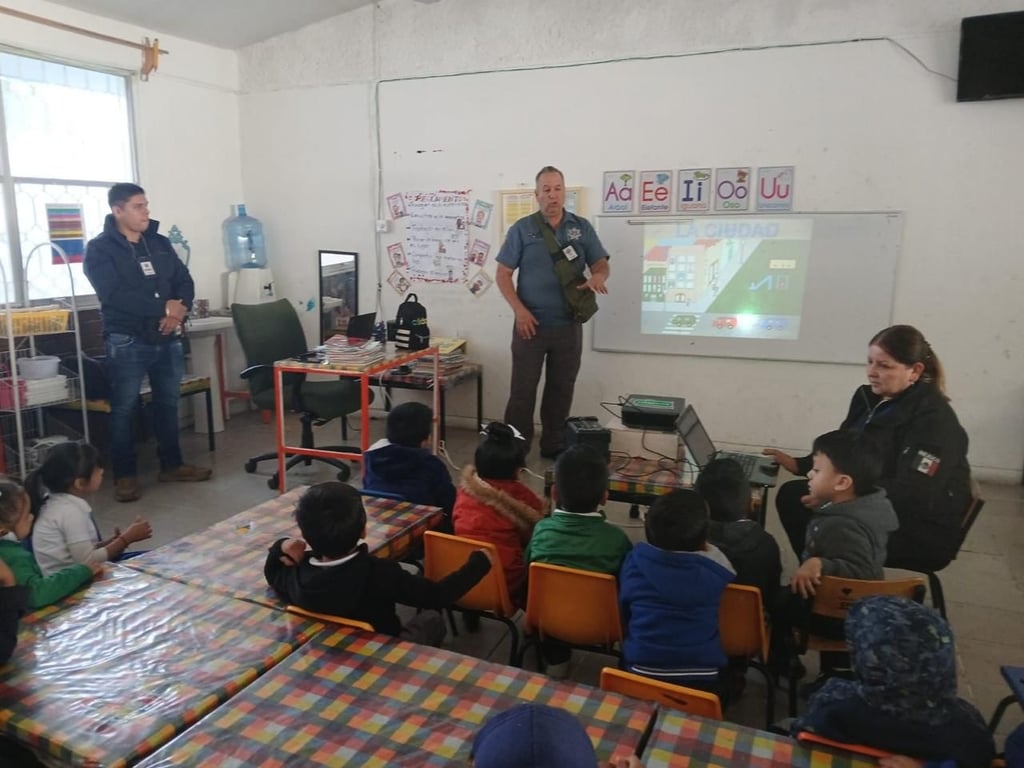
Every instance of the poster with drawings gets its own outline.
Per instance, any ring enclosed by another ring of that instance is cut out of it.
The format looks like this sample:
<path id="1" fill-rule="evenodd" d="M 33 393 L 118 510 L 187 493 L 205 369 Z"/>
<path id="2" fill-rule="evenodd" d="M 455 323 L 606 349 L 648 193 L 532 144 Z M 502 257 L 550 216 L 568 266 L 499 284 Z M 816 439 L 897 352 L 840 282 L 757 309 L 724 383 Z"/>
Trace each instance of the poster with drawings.
<path id="1" fill-rule="evenodd" d="M 408 192 L 404 194 L 406 212 L 405 221 L 405 256 L 409 280 L 448 283 L 465 283 L 468 273 L 468 246 L 469 190 L 440 190 L 429 192 Z"/>

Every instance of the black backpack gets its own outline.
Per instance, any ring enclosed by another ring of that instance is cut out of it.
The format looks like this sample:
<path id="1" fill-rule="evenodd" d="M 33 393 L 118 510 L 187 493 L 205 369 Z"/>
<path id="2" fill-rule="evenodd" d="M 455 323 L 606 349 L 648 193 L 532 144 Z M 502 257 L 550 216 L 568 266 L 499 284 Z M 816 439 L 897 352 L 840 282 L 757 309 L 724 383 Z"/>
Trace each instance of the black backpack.
<path id="1" fill-rule="evenodd" d="M 430 333 L 427 321 L 427 312 L 424 306 L 418 302 L 418 296 L 414 293 L 409 293 L 398 308 L 396 318 L 396 326 L 395 345 L 398 349 L 409 350 L 420 350 L 429 347 Z"/>

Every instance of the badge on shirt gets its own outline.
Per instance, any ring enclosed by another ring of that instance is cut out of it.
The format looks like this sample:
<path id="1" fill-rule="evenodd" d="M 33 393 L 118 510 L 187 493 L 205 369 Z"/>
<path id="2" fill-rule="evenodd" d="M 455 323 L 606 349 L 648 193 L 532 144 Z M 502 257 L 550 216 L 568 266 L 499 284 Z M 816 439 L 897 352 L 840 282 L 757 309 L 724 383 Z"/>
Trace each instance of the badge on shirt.
<path id="1" fill-rule="evenodd" d="M 923 450 L 919 450 L 916 455 L 914 461 L 915 470 L 930 477 L 935 476 L 939 469 L 941 462 L 940 458 Z"/>
<path id="2" fill-rule="evenodd" d="M 571 227 L 567 229 L 567 236 L 569 240 L 573 241 L 578 240 L 582 238 L 582 230 L 578 227 Z"/>
<path id="3" fill-rule="evenodd" d="M 570 245 L 563 248 L 562 251 L 568 261 L 573 261 L 579 257 L 575 249 L 572 245 Z"/>
<path id="4" fill-rule="evenodd" d="M 143 272 L 144 276 L 150 277 L 155 276 L 156 272 L 151 262 L 147 260 L 145 261 L 140 261 L 139 265 Z"/>

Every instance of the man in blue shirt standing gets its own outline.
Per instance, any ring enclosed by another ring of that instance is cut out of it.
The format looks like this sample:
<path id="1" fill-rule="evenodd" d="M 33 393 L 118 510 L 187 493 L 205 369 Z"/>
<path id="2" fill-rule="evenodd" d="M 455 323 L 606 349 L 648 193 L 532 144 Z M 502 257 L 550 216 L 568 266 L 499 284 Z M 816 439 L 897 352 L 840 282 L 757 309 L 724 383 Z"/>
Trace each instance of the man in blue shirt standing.
<path id="1" fill-rule="evenodd" d="M 512 359 L 511 385 L 504 421 L 518 428 L 525 438 L 528 451 L 532 441 L 537 387 L 542 369 L 546 371 L 541 406 L 541 456 L 554 459 L 565 448 L 565 420 L 570 414 L 576 377 L 579 369 L 582 349 L 582 323 L 576 320 L 564 291 L 576 290 L 607 294 L 606 282 L 609 276 L 609 257 L 588 220 L 564 210 L 565 195 L 564 176 L 557 168 L 546 166 L 537 174 L 535 194 L 541 212 L 524 217 L 511 226 L 497 258 L 496 282 L 502 295 L 515 312 L 515 323 L 511 345 Z M 549 240 L 551 235 L 565 260 L 578 272 L 578 284 L 565 289 L 555 267 Z M 518 270 L 517 280 L 513 283 L 513 274 Z"/>
<path id="2" fill-rule="evenodd" d="M 111 187 L 107 197 L 112 212 L 106 218 L 104 232 L 88 243 L 83 267 L 100 303 L 111 391 L 109 428 L 110 456 L 116 485 L 115 498 L 122 503 L 139 500 L 132 421 L 143 379 L 147 375 L 151 386 L 155 436 L 157 440 L 161 482 L 192 482 L 209 480 L 212 470 L 184 463 L 179 441 L 178 410 L 180 383 L 185 367 L 180 331 L 194 298 L 193 280 L 166 237 L 158 234 L 158 222 L 150 219 L 145 191 L 136 184 L 120 183 Z"/>

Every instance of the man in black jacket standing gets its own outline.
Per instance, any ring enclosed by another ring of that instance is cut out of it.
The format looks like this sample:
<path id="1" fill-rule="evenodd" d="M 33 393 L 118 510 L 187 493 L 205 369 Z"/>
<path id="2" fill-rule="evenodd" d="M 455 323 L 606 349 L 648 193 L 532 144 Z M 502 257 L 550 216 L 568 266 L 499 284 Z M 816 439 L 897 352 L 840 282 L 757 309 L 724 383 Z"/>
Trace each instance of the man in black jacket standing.
<path id="1" fill-rule="evenodd" d="M 161 482 L 203 481 L 209 479 L 212 470 L 183 463 L 179 441 L 178 408 L 180 383 L 185 366 L 180 330 L 194 298 L 194 282 L 167 238 L 157 233 L 158 222 L 149 218 L 148 202 L 143 188 L 131 183 L 118 183 L 109 189 L 108 200 L 112 213 L 107 216 L 103 233 L 89 242 L 84 259 L 84 271 L 100 301 L 111 391 L 109 431 L 110 453 L 118 501 L 129 502 L 139 499 L 132 421 L 143 379 L 148 375 L 152 391 L 152 408 L 161 470 L 158 477 Z"/>

